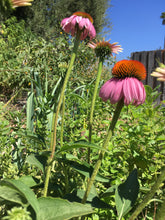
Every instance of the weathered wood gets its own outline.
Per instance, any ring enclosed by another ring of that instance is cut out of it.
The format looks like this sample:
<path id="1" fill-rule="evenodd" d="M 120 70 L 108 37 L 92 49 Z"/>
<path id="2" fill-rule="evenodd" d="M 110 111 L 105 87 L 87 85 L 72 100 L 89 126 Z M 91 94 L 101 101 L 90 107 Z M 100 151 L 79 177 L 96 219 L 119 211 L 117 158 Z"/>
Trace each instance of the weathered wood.
<path id="1" fill-rule="evenodd" d="M 141 53 L 141 60 L 138 60 L 143 63 L 147 70 L 148 68 L 148 52 L 144 51 Z M 147 76 L 145 80 L 143 80 L 143 84 L 147 84 L 148 83 L 147 80 Z"/>
<path id="2" fill-rule="evenodd" d="M 159 82 L 156 77 L 152 77 L 150 74 L 159 66 L 159 62 L 164 63 L 165 65 L 165 50 L 157 50 L 153 51 L 144 51 L 131 53 L 131 59 L 133 60 L 137 60 L 143 63 L 146 68 L 147 73 L 147 77 L 146 78 L 142 83 L 150 86 L 154 89 L 155 87 L 159 86 L 158 91 L 161 92 L 161 96 L 159 98 L 158 102 L 165 100 L 165 82 Z"/>

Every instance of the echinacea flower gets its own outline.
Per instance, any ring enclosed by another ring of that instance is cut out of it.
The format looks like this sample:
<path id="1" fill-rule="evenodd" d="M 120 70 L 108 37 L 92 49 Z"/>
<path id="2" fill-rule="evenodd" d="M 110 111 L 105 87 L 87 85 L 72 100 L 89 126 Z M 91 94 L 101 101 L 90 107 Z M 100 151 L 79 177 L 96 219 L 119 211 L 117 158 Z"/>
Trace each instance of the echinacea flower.
<path id="1" fill-rule="evenodd" d="M 109 80 L 101 87 L 99 95 L 102 99 L 104 101 L 110 100 L 111 104 L 114 104 L 118 102 L 122 99 L 124 100 L 124 104 L 127 105 L 132 104 L 136 106 L 137 106 L 144 103 L 146 96 L 145 90 L 143 84 L 140 80 L 144 80 L 146 77 L 146 71 L 145 67 L 141 62 L 133 60 L 121 60 L 115 64 L 112 70 L 112 73 L 113 77 Z"/>
<path id="2" fill-rule="evenodd" d="M 88 14 L 84 12 L 76 12 L 70 17 L 66 18 L 62 20 L 61 25 L 63 30 L 67 33 L 71 33 L 72 36 L 79 36 L 80 34 L 80 40 L 83 40 L 89 35 L 91 41 L 96 36 L 96 32 L 94 27 L 93 25 L 93 21 L 92 17 Z"/>
<path id="3" fill-rule="evenodd" d="M 117 43 L 116 42 L 111 44 L 110 41 L 111 40 L 106 41 L 102 40 L 104 41 L 96 41 L 96 43 L 92 42 L 89 43 L 88 46 L 95 50 L 96 55 L 97 57 L 101 57 L 104 58 L 108 56 L 112 56 L 112 53 L 118 54 L 118 52 L 122 52 L 123 48 L 122 50 L 121 45 L 117 45 Z"/>
<path id="4" fill-rule="evenodd" d="M 157 80 L 160 81 L 165 81 L 165 65 L 163 64 L 161 64 L 160 67 L 157 67 L 154 72 L 151 73 L 151 76 L 157 77 Z"/>
<path id="5" fill-rule="evenodd" d="M 34 0 L 11 0 L 12 8 L 20 7 L 25 6 L 30 6 L 32 1 Z"/>

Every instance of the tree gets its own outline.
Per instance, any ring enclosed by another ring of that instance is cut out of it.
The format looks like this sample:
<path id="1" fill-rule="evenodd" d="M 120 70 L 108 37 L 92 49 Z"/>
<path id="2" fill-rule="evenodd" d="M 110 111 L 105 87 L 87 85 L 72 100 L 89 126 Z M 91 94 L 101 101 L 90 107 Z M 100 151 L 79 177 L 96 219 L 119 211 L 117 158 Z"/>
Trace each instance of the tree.
<path id="1" fill-rule="evenodd" d="M 81 0 L 34 0 L 33 5 L 32 7 L 21 7 L 16 9 L 12 14 L 13 15 L 17 17 L 17 19 L 23 19 L 26 21 L 26 25 L 30 27 L 32 31 L 45 38 L 48 38 L 57 37 L 61 30 L 60 23 L 63 18 L 71 16 L 74 12 L 78 11 L 82 11 L 88 13 L 93 17 L 95 29 L 96 29 L 97 33 L 100 33 L 104 27 L 110 28 L 110 23 L 108 19 L 106 17 L 106 10 L 110 5 L 110 0 L 85 0 L 87 1 Z"/>
<path id="2" fill-rule="evenodd" d="M 161 16 L 159 17 L 163 19 L 162 24 L 165 25 L 165 12 L 162 12 Z"/>

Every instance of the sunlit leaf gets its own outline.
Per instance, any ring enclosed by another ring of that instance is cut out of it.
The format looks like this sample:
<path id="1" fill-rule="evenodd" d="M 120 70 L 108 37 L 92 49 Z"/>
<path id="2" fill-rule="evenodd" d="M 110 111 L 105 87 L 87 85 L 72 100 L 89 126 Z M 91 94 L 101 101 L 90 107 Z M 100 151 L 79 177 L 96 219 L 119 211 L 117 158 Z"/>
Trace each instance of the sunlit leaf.
<path id="1" fill-rule="evenodd" d="M 72 219 L 70 218 L 86 215 L 92 213 L 93 211 L 92 207 L 89 205 L 84 205 L 80 203 L 74 202 L 72 202 L 72 203 L 66 200 L 60 198 L 42 197 L 38 199 L 40 211 L 40 219 L 37 220 L 63 220 Z"/>

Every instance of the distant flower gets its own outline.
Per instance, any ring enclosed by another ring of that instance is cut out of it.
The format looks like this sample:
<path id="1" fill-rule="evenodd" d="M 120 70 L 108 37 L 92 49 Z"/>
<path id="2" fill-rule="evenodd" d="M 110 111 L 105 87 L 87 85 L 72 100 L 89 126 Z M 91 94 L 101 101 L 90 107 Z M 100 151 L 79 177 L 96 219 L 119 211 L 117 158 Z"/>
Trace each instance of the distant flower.
<path id="1" fill-rule="evenodd" d="M 70 17 L 66 18 L 62 20 L 61 25 L 63 29 L 66 33 L 71 33 L 72 37 L 73 36 L 77 35 L 76 36 L 80 35 L 80 40 L 83 40 L 89 35 L 91 41 L 96 36 L 96 32 L 94 27 L 93 25 L 93 21 L 92 17 L 88 14 L 84 12 L 76 12 Z"/>
<path id="2" fill-rule="evenodd" d="M 144 66 L 141 62 L 133 60 L 121 60 L 115 64 L 112 70 L 112 74 L 113 76 L 114 77 L 109 80 L 101 87 L 99 95 L 102 99 L 104 101 L 110 100 L 111 104 L 114 104 L 118 102 L 122 99 L 124 99 L 124 104 L 127 105 L 132 104 L 136 106 L 137 106 L 144 103 L 146 96 L 145 90 L 143 84 L 140 80 L 144 80 L 146 76 L 146 70 Z"/>
<path id="3" fill-rule="evenodd" d="M 157 77 L 157 80 L 160 81 L 165 81 L 165 65 L 164 64 L 160 64 L 160 67 L 156 68 L 154 72 L 152 72 L 151 76 Z"/>
<path id="4" fill-rule="evenodd" d="M 34 0 L 11 0 L 12 8 L 20 7 L 25 6 L 30 6 L 32 1 Z"/>
<path id="5" fill-rule="evenodd" d="M 90 45 L 88 46 L 95 50 L 96 56 L 99 57 L 106 58 L 104 57 L 112 56 L 112 53 L 118 54 L 118 52 L 122 52 L 122 50 L 123 50 L 119 44 L 118 46 L 116 42 L 111 44 L 110 41 L 111 40 L 106 41 L 102 40 L 104 41 L 96 41 L 96 43 L 92 42 L 91 42 L 87 45 Z"/>

